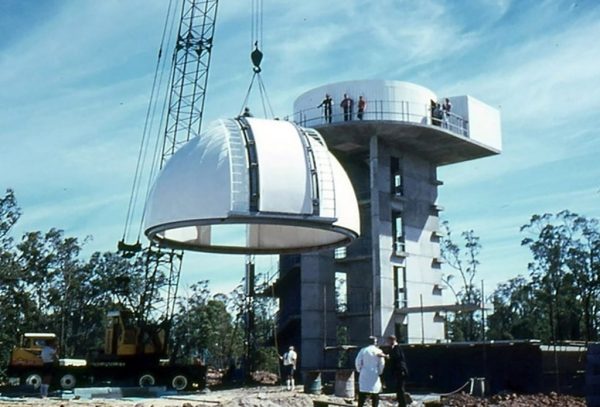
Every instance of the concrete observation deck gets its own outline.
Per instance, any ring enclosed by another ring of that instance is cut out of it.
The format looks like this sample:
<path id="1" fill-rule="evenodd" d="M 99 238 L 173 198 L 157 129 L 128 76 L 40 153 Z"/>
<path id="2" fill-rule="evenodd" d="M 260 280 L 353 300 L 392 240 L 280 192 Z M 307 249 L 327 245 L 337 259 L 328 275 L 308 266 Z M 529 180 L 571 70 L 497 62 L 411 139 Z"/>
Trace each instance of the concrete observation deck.
<path id="1" fill-rule="evenodd" d="M 368 152 L 370 136 L 377 136 L 389 145 L 410 151 L 439 166 L 446 165 L 499 154 L 501 150 L 500 114 L 498 110 L 470 96 L 452 96 L 448 98 L 452 105 L 451 112 L 436 116 L 435 103 L 443 104 L 445 97 L 440 98 L 429 89 L 407 82 L 380 80 L 361 80 L 335 83 L 313 89 L 299 96 L 294 103 L 294 121 L 302 126 L 315 128 L 324 136 L 330 149 L 349 153 Z M 354 100 L 352 112 L 345 113 L 340 104 L 346 94 Z M 327 94 L 333 99 L 330 113 L 319 106 L 325 98 Z M 361 120 L 358 115 L 358 100 L 361 95 L 367 103 Z"/>

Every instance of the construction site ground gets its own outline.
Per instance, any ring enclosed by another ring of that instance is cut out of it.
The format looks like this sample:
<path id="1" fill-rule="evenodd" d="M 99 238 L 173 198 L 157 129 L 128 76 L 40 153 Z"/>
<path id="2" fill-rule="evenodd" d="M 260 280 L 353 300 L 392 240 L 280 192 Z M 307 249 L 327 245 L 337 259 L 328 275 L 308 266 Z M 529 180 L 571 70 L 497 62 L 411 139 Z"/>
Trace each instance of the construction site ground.
<path id="1" fill-rule="evenodd" d="M 301 388 L 291 392 L 279 386 L 260 386 L 258 387 L 238 388 L 197 393 L 162 396 L 158 398 L 134 398 L 112 399 L 106 398 L 80 399 L 53 397 L 43 399 L 36 397 L 0 397 L 0 407 L 10 406 L 21 407 L 37 406 L 44 407 L 69 407 L 86 406 L 103 407 L 107 406 L 150 407 L 203 407 L 207 406 L 228 407 L 299 407 L 334 405 L 356 405 L 356 401 L 334 396 L 305 394 Z M 414 400 L 411 406 L 442 407 L 448 406 L 461 407 L 535 407 L 539 406 L 566 407 L 586 407 L 585 399 L 555 394 L 543 395 L 526 395 L 506 394 L 493 396 L 485 399 L 471 396 L 463 393 L 446 397 L 442 397 L 435 395 L 414 395 Z M 383 395 L 379 406 L 383 407 L 396 406 L 395 400 L 392 395 Z"/>

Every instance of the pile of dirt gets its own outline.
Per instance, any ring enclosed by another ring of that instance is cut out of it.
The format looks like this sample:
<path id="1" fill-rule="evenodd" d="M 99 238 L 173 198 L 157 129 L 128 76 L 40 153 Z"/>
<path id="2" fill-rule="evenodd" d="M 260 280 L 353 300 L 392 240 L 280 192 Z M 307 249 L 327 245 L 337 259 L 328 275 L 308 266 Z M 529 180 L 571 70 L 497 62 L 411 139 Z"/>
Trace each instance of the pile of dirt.
<path id="1" fill-rule="evenodd" d="M 308 395 L 301 393 L 261 393 L 253 395 L 241 396 L 221 405 L 224 407 L 277 407 L 281 406 L 290 407 L 305 407 L 313 405 L 312 399 Z"/>
<path id="2" fill-rule="evenodd" d="M 445 407 L 538 407 L 542 406 L 553 407 L 585 407 L 586 403 L 584 399 L 566 395 L 559 395 L 553 392 L 549 394 L 521 395 L 508 393 L 495 395 L 490 398 L 486 399 L 471 396 L 465 393 L 456 394 L 442 399 L 441 405 Z"/>

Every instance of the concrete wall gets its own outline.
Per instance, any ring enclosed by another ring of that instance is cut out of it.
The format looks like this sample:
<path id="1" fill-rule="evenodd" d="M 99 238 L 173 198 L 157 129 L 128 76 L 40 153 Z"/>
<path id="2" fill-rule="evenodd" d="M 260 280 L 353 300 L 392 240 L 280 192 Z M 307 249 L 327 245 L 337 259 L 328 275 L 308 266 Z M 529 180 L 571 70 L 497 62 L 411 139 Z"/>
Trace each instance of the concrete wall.
<path id="1" fill-rule="evenodd" d="M 394 334 L 396 323 L 408 323 L 408 342 L 433 342 L 444 339 L 444 323 L 434 322 L 434 314 L 430 313 L 417 318 L 413 315 L 394 315 L 395 300 L 393 273 L 394 267 L 404 267 L 406 271 L 406 279 L 407 307 L 412 308 L 421 306 L 421 300 L 424 306 L 442 305 L 442 297 L 436 288 L 441 286 L 441 272 L 436 261 L 440 257 L 439 240 L 433 237 L 440 227 L 437 211 L 433 209 L 437 198 L 436 168 L 429 163 L 411 153 L 383 144 L 379 149 L 379 172 L 378 177 L 380 189 L 379 199 L 380 213 L 380 221 L 377 233 L 380 237 L 380 293 L 382 316 L 379 335 Z M 406 257 L 393 254 L 393 210 L 401 213 L 404 232 L 404 244 Z M 399 159 L 403 191 L 402 196 L 397 196 L 391 192 L 391 177 L 390 164 L 392 157 Z"/>
<path id="2" fill-rule="evenodd" d="M 500 151 L 502 150 L 501 133 L 500 112 L 496 109 L 471 96 L 457 96 L 450 98 L 452 105 L 452 112 L 464 118 L 467 122 L 468 135 L 471 139 Z"/>
<path id="3" fill-rule="evenodd" d="M 331 308 L 331 295 L 334 285 L 334 275 L 331 271 L 333 258 L 326 253 L 315 253 L 302 255 L 301 260 L 300 288 L 302 301 L 301 314 L 301 327 L 302 331 L 301 346 L 303 353 L 301 357 L 302 369 L 314 369 L 324 365 L 325 361 L 323 348 L 329 335 L 326 319 L 331 319 L 333 310 L 325 308 L 326 303 Z"/>

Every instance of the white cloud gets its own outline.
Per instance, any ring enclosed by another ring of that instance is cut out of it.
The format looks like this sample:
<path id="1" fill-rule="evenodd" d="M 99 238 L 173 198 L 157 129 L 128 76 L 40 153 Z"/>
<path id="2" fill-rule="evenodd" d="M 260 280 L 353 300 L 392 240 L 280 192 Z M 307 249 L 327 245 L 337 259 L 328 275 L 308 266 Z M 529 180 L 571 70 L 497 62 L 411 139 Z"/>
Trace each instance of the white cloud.
<path id="1" fill-rule="evenodd" d="M 465 89 L 471 89 L 487 102 L 501 105 L 506 119 L 530 122 L 533 128 L 537 124 L 551 123 L 560 124 L 565 120 L 573 120 L 589 113 L 589 109 L 600 105 L 600 101 L 589 89 L 600 86 L 600 69 L 597 64 L 600 57 L 600 46 L 595 39 L 600 33 L 600 22 L 597 12 L 566 25 L 562 30 L 543 36 L 533 36 L 529 38 L 522 38 L 516 44 L 506 44 L 490 64 L 493 68 L 474 77 L 446 87 L 446 93 L 460 94 Z"/>

